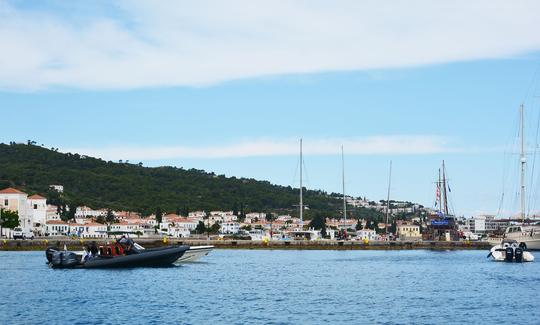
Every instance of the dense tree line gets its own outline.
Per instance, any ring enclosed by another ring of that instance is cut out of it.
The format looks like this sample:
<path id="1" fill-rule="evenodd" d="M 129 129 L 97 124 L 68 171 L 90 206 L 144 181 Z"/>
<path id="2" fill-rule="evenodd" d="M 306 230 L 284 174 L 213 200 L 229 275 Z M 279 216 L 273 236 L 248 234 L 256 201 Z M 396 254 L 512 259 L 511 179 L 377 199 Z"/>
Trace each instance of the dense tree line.
<path id="1" fill-rule="evenodd" d="M 178 211 L 184 213 L 196 210 L 234 210 L 242 216 L 252 211 L 268 211 L 297 215 L 298 190 L 291 187 L 274 185 L 266 181 L 260 181 L 253 179 L 230 177 L 194 169 L 186 169 L 166 166 L 153 168 L 143 167 L 142 164 L 118 163 L 70 153 L 63 153 L 38 146 L 33 141 L 26 144 L 0 144 L 0 188 L 12 186 L 30 193 L 46 194 L 50 202 L 58 206 L 65 219 L 72 217 L 72 206 L 85 205 L 95 208 L 111 208 L 117 210 L 130 210 L 140 212 L 145 215 L 155 213 L 158 208 L 165 213 Z M 304 202 L 310 208 L 306 212 L 306 219 L 312 214 L 321 212 L 331 216 L 339 214 L 340 200 L 322 191 L 304 190 Z M 63 184 L 66 192 L 61 196 L 52 193 L 49 189 L 50 184 Z"/>

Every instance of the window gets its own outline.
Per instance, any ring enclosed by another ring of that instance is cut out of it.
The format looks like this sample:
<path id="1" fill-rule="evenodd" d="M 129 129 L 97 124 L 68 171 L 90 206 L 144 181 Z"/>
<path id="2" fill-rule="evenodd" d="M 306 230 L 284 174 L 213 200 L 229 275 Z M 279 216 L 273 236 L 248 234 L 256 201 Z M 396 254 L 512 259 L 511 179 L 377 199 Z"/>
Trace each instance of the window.
<path id="1" fill-rule="evenodd" d="M 34 209 L 37 209 L 38 207 L 38 205 L 36 204 L 34 204 Z"/>
<path id="2" fill-rule="evenodd" d="M 7 198 L 6 200 L 5 198 L 4 202 L 4 206 L 8 206 L 9 203 Z"/>

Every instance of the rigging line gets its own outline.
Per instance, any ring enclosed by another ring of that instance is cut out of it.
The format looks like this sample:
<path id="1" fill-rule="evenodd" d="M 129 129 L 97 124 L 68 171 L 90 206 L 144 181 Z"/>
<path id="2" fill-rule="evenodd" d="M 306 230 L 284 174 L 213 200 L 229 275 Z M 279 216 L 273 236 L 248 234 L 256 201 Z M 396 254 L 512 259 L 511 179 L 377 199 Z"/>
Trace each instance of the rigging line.
<path id="1" fill-rule="evenodd" d="M 535 84 L 539 84 L 537 81 L 540 74 L 540 61 L 539 61 L 528 86 L 524 96 L 523 97 L 524 101 L 528 101 L 528 97 L 530 96 L 531 90 Z"/>
<path id="2" fill-rule="evenodd" d="M 303 180 L 304 186 L 306 189 L 311 186 L 310 180 L 307 168 L 304 159 L 302 159 L 303 171 L 304 176 L 305 176 Z"/>
<path id="3" fill-rule="evenodd" d="M 299 169 L 299 164 L 300 158 L 297 158 L 296 168 L 294 174 L 292 181 L 292 183 L 291 183 L 293 187 L 293 189 L 296 185 L 297 176 Z"/>
<path id="4" fill-rule="evenodd" d="M 529 215 L 531 210 L 531 206 L 533 198 L 536 192 L 535 188 L 533 185 L 534 180 L 535 164 L 537 152 L 538 144 L 538 139 L 540 127 L 540 110 L 539 112 L 537 122 L 536 133 L 535 138 L 535 142 L 533 154 L 533 158 L 530 175 L 530 187 L 527 208 L 527 215 Z"/>
<path id="5" fill-rule="evenodd" d="M 507 145 L 509 150 L 504 153 L 503 164 L 503 180 L 502 178 L 503 186 L 502 190 L 503 196 L 500 198 L 503 199 L 508 196 L 504 195 L 507 191 L 508 186 L 510 188 L 512 195 L 509 199 L 510 200 L 514 199 L 514 202 L 508 202 L 510 206 L 506 206 L 505 202 L 506 201 L 502 201 L 501 205 L 504 210 L 510 211 L 515 208 L 515 197 L 514 196 L 516 188 L 515 189 L 516 183 L 510 184 L 509 179 L 510 175 L 515 175 L 516 170 L 514 170 L 518 160 L 514 159 L 514 150 L 517 146 L 519 138 L 519 125 L 520 115 L 517 109 L 514 116 L 514 124 L 513 122 L 514 130 L 510 133 L 511 135 L 507 141 Z M 507 208 L 504 209 L 505 205 Z M 511 173 L 508 171 L 511 170 Z"/>

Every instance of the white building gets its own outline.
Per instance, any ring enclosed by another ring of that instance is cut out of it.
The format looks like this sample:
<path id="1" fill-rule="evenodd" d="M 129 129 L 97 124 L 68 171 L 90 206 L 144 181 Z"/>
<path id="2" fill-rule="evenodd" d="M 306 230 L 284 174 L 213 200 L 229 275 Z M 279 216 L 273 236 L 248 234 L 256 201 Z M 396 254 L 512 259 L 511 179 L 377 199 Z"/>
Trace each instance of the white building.
<path id="1" fill-rule="evenodd" d="M 240 224 L 237 222 L 225 222 L 221 224 L 220 225 L 220 233 L 225 234 L 237 234 L 240 230 Z"/>
<path id="2" fill-rule="evenodd" d="M 80 207 L 77 207 L 76 210 L 75 217 L 78 218 L 95 218 L 101 216 L 106 216 L 107 214 L 107 210 L 105 209 L 95 210 L 91 208 L 84 206 Z"/>
<path id="3" fill-rule="evenodd" d="M 469 230 L 473 233 L 487 233 L 492 232 L 499 229 L 500 225 L 499 223 L 495 221 L 495 216 L 491 215 L 480 215 L 468 220 L 469 224 Z"/>
<path id="4" fill-rule="evenodd" d="M 357 238 L 358 238 L 361 240 L 378 240 L 379 238 L 375 230 L 369 229 L 362 229 L 356 231 Z"/>
<path id="5" fill-rule="evenodd" d="M 63 193 L 64 189 L 63 185 L 50 185 L 49 188 L 53 189 L 59 193 Z"/>
<path id="6" fill-rule="evenodd" d="M 44 226 L 47 219 L 47 212 L 48 206 L 47 208 L 46 198 L 36 194 L 28 197 L 28 202 L 30 206 L 32 213 L 32 229 L 40 235 L 44 233 Z"/>
<path id="7" fill-rule="evenodd" d="M 19 216 L 20 227 L 26 232 L 32 231 L 33 224 L 32 221 L 32 212 L 28 198 L 27 194 L 23 192 L 13 188 L 7 188 L 0 191 L 0 208 L 6 210 L 17 212 Z M 11 230 L 2 228 L 2 235 L 10 236 Z"/>

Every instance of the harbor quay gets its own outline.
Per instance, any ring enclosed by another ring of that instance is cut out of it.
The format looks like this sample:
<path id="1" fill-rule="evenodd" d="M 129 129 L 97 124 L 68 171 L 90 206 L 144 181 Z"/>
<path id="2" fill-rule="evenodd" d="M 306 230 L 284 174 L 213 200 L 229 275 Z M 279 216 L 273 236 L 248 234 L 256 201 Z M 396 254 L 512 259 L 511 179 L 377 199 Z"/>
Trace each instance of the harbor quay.
<path id="1" fill-rule="evenodd" d="M 485 250 L 491 247 L 489 243 L 484 241 L 368 241 L 347 241 L 331 240 L 309 241 L 293 240 L 289 241 L 277 240 L 270 241 L 246 240 L 209 240 L 177 239 L 155 239 L 141 238 L 136 241 L 147 248 L 160 247 L 172 245 L 178 245 L 201 246 L 211 245 L 218 249 L 243 249 L 318 250 Z M 44 250 L 48 247 L 54 247 L 72 249 L 77 250 L 89 243 L 104 244 L 115 240 L 113 238 L 105 239 L 101 238 L 93 239 L 51 238 L 51 239 L 17 240 L 0 239 L 0 251 L 11 251 Z"/>

